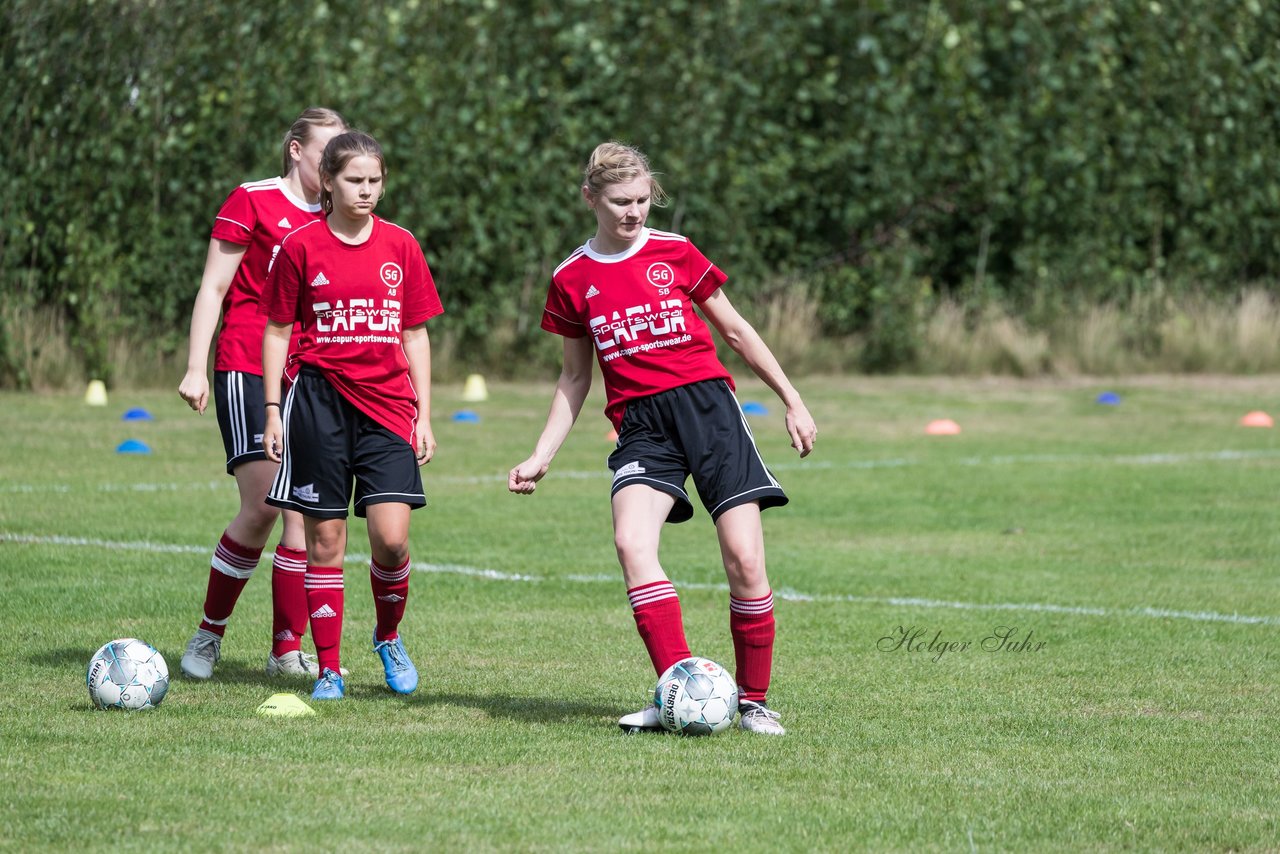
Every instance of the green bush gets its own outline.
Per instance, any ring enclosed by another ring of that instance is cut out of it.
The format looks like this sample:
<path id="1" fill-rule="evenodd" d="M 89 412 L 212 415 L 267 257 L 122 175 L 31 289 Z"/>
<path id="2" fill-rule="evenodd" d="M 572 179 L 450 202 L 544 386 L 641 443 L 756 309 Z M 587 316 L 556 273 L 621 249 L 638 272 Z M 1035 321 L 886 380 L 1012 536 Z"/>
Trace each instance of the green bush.
<path id="1" fill-rule="evenodd" d="M 126 338 L 161 353 L 181 352 L 214 211 L 235 184 L 275 173 L 282 130 L 308 104 L 331 105 L 384 142 L 391 174 L 381 213 L 413 230 L 424 245 L 447 307 L 438 327 L 462 366 L 493 368 L 546 356 L 537 324 L 550 270 L 592 230 L 576 191 L 580 165 L 596 142 L 619 137 L 647 150 L 674 199 L 651 223 L 686 233 L 730 274 L 734 294 L 748 304 L 779 280 L 804 281 L 821 300 L 822 333 L 864 340 L 863 368 L 892 371 L 916 364 L 924 310 L 938 296 L 1032 308 L 1052 289 L 1083 301 L 1126 300 L 1154 282 L 1195 281 L 1225 295 L 1280 274 L 1277 117 L 1280 113 L 1280 4 L 1141 0 L 944 0 L 924 5 L 880 0 L 727 0 L 721 4 L 508 0 L 198 4 L 155 0 L 10 0 L 0 13 L 0 114 L 7 128 L 0 208 L 0 279 L 6 299 L 62 313 L 76 354 L 93 374 L 111 378 L 111 341 Z M 0 384 L 27 385 L 11 330 L 0 329 Z"/>

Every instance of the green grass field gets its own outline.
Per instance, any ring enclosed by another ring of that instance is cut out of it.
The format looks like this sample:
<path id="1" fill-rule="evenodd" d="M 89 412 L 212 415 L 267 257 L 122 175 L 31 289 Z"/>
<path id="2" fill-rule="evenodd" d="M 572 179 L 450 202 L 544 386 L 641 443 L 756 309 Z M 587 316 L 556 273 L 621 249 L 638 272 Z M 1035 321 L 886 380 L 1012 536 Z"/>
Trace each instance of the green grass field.
<path id="1" fill-rule="evenodd" d="M 459 386 L 436 389 L 438 455 L 425 474 L 431 504 L 413 517 L 415 574 L 403 634 L 424 680 L 412 698 L 391 695 L 367 642 L 372 623 L 362 523 L 352 520 L 345 646 L 349 698 L 301 719 L 260 718 L 254 708 L 274 692 L 310 688 L 269 681 L 262 672 L 270 638 L 269 564 L 264 560 L 234 614 L 214 681 L 183 682 L 176 664 L 199 616 L 212 545 L 237 505 L 212 416 L 195 417 L 173 392 L 113 393 L 108 407 L 92 409 L 73 396 L 0 395 L 0 650 L 5 689 L 0 695 L 0 849 L 457 851 L 1266 850 L 1280 849 L 1280 584 L 1280 435 L 1236 425 L 1247 410 L 1280 411 L 1280 378 L 1079 382 L 816 379 L 800 383 L 822 431 L 815 455 L 801 462 L 787 446 L 779 405 L 752 383 L 739 396 L 771 407 L 752 421 L 760 446 L 793 500 L 764 518 L 780 630 L 771 700 L 790 733 L 776 740 L 732 730 L 710 739 L 621 735 L 614 720 L 645 701 L 653 676 L 633 625 L 612 547 L 604 459 L 609 449 L 598 388 L 550 475 L 531 499 L 507 495 L 503 473 L 527 454 L 542 424 L 551 386 L 497 385 L 487 403 L 461 404 Z M 701 507 L 691 523 L 666 529 L 663 562 L 679 590 L 694 652 L 731 664 L 726 594 L 710 521 Z M 115 636 L 141 636 L 164 652 L 176 680 L 159 710 L 134 714 L 94 712 L 82 680 L 93 649 Z M 954 418 L 961 436 L 925 437 L 926 422 Z M 116 454 L 126 438 L 147 442 L 151 455 Z M 983 649 L 983 640 L 1005 633 L 1021 648 Z M 155 421 L 121 421 L 129 407 L 147 407 Z M 463 406 L 480 413 L 479 425 L 449 420 Z M 1119 407 L 1094 402 L 1104 389 L 1121 394 Z"/>

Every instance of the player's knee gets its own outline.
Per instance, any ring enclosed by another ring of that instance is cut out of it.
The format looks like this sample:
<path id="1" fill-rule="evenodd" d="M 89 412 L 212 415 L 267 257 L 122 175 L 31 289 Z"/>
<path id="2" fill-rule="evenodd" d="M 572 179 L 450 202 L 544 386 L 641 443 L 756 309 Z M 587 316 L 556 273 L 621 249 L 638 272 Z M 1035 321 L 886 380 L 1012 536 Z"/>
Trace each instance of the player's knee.
<path id="1" fill-rule="evenodd" d="M 620 562 L 625 566 L 641 561 L 656 555 L 656 543 L 647 535 L 631 530 L 616 530 L 614 536 L 615 547 Z"/>
<path id="2" fill-rule="evenodd" d="M 371 550 L 373 559 L 382 566 L 391 567 L 401 566 L 410 556 L 409 546 L 407 536 L 403 539 L 389 542 L 381 541 L 371 543 Z"/>
<path id="3" fill-rule="evenodd" d="M 754 585 L 766 579 L 765 558 L 763 550 L 752 548 L 745 549 L 736 549 L 723 555 L 723 560 L 726 572 L 729 577 L 747 585 Z"/>
<path id="4" fill-rule="evenodd" d="M 308 546 L 309 560 L 320 565 L 331 565 L 334 560 L 339 559 L 345 549 L 345 531 L 339 527 L 322 525 L 316 526 L 309 539 Z"/>
<path id="5" fill-rule="evenodd" d="M 264 539 L 269 536 L 279 514 L 278 508 L 262 503 L 255 505 L 249 505 L 242 507 L 239 516 L 242 529 L 251 533 L 254 539 Z"/>

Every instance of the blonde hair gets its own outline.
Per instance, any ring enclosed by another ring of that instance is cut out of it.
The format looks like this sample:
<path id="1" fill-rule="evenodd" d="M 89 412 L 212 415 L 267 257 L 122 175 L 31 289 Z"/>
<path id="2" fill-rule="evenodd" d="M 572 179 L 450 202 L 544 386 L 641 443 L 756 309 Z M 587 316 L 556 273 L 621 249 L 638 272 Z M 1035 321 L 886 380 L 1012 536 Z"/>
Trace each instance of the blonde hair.
<path id="1" fill-rule="evenodd" d="M 668 197 L 651 170 L 646 156 L 636 148 L 616 141 L 600 143 L 591 153 L 584 171 L 583 185 L 593 198 L 598 197 L 609 185 L 628 182 L 646 175 L 651 183 L 651 204 L 661 207 Z"/>
<path id="2" fill-rule="evenodd" d="M 346 129 L 347 125 L 345 120 L 337 111 L 323 107 L 310 107 L 302 112 L 294 121 L 284 135 L 282 145 L 282 167 L 281 176 L 287 176 L 293 167 L 293 162 L 290 152 L 291 143 L 297 141 L 302 147 L 311 140 L 313 127 L 335 127 Z"/>
<path id="3" fill-rule="evenodd" d="M 326 145 L 322 154 L 319 166 L 321 181 L 320 202 L 325 215 L 333 212 L 332 193 L 324 187 L 325 180 L 333 181 L 351 160 L 358 156 L 371 156 L 379 161 L 383 184 L 379 197 L 385 192 L 385 182 L 387 171 L 385 159 L 380 144 L 370 135 L 361 131 L 351 130 L 333 137 Z"/>

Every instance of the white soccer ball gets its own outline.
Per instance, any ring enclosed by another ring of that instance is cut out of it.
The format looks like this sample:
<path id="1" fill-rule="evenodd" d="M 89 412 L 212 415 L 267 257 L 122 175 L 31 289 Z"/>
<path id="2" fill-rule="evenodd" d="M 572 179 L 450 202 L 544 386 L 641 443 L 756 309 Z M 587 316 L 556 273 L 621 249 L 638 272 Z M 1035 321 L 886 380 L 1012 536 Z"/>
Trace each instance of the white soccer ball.
<path id="1" fill-rule="evenodd" d="M 143 710 L 158 706 L 168 690 L 169 678 L 167 665 L 161 653 L 149 644 L 135 638 L 123 638 L 106 643 L 91 657 L 86 676 L 86 681 L 91 700 L 97 709 Z"/>
<path id="2" fill-rule="evenodd" d="M 722 731 L 730 726 L 737 711 L 738 691 L 735 679 L 716 662 L 700 657 L 690 657 L 674 664 L 658 678 L 653 699 L 658 708 L 661 724 L 665 729 L 685 735 L 709 735 Z"/>

